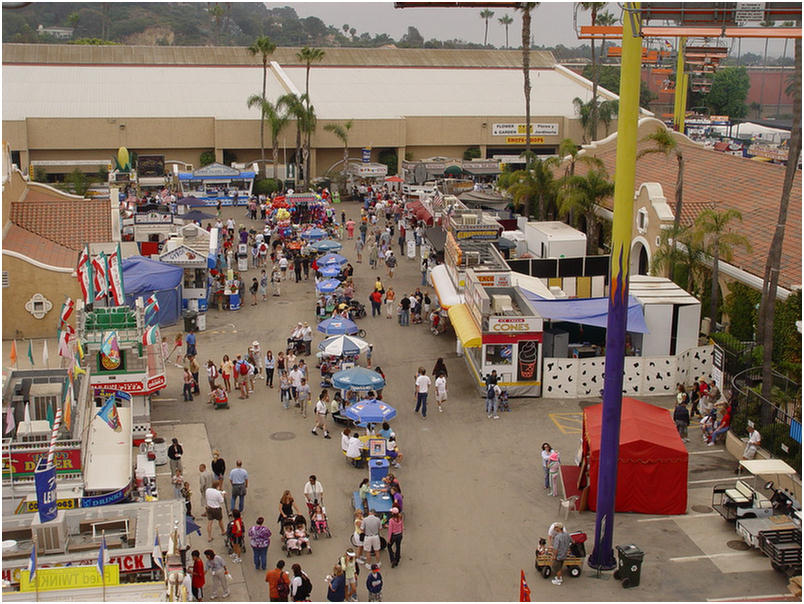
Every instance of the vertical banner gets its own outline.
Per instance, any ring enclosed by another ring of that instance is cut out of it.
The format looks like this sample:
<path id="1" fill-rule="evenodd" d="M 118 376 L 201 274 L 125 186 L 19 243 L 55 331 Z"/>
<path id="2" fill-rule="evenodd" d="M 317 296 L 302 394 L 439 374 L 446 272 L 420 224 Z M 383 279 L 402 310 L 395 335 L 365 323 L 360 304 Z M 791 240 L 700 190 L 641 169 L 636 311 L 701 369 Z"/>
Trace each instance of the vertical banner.
<path id="1" fill-rule="evenodd" d="M 714 344 L 713 351 L 713 357 L 711 373 L 711 377 L 715 382 L 721 393 L 723 393 L 724 363 L 724 351 L 718 344 Z"/>
<path id="2" fill-rule="evenodd" d="M 38 462 L 34 475 L 37 499 L 39 517 L 41 522 L 44 523 L 55 519 L 57 515 L 56 472 L 55 464 L 47 464 L 47 457 L 42 457 Z"/>

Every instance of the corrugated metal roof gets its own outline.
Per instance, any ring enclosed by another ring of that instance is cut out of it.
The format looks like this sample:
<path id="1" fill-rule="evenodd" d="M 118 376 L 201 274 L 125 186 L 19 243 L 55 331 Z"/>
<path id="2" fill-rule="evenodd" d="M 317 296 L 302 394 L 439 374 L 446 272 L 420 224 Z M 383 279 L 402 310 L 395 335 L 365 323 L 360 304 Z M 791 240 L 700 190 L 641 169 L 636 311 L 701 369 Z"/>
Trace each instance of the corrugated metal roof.
<path id="1" fill-rule="evenodd" d="M 262 82 L 262 67 L 257 65 L 235 69 L 230 67 L 53 65 L 6 65 L 2 69 L 3 119 L 11 121 L 35 117 L 88 118 L 144 117 L 212 117 L 218 119 L 257 119 L 258 111 L 246 106 L 247 96 L 259 93 Z M 523 114 L 521 71 L 510 69 L 479 68 L 315 67 L 310 73 L 310 92 L 318 117 L 322 119 L 371 119 L 407 116 L 515 116 Z M 576 96 L 588 101 L 592 93 L 587 81 L 568 76 L 560 69 L 534 69 L 532 75 L 531 115 L 576 118 L 572 101 Z M 305 88 L 305 68 L 286 67 L 281 70 L 302 92 Z M 268 96 L 274 100 L 286 91 L 271 71 L 268 82 Z"/>
<path id="2" fill-rule="evenodd" d="M 58 64 L 168 65 L 261 65 L 261 57 L 252 56 L 245 47 L 142 46 L 113 46 L 25 44 L 3 44 L 3 64 L 35 64 L 39 63 Z M 522 68 L 522 55 L 520 50 L 465 49 L 338 48 L 324 48 L 325 56 L 318 66 L 369 66 Z M 301 65 L 295 54 L 301 49 L 295 47 L 279 47 L 270 58 L 283 65 Z M 557 63 L 551 52 L 532 50 L 530 59 L 532 68 L 551 67 Z"/>

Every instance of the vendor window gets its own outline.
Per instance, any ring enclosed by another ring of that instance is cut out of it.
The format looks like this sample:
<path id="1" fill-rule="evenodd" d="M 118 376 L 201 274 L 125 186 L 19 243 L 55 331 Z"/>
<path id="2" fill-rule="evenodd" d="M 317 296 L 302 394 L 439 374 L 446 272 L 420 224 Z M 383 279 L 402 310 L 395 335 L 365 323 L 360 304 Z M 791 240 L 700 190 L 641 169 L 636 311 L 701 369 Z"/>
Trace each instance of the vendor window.
<path id="1" fill-rule="evenodd" d="M 511 365 L 512 361 L 513 345 L 487 345 L 486 350 L 485 365 Z"/>

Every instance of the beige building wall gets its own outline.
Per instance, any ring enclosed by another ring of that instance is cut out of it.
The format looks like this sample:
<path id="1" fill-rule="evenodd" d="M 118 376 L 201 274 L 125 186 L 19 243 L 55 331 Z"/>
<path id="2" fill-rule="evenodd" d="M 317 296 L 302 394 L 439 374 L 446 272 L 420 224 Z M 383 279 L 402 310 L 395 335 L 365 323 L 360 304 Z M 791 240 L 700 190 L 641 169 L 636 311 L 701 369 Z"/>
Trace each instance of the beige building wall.
<path id="1" fill-rule="evenodd" d="M 80 298 L 82 294 L 76 277 L 70 273 L 47 270 L 20 259 L 3 254 L 2 259 L 2 270 L 9 275 L 9 287 L 3 288 L 2 302 L 3 339 L 16 338 L 39 338 L 52 337 L 59 327 L 59 318 L 62 305 L 67 296 L 75 300 Z M 37 319 L 25 309 L 25 305 L 35 293 L 41 293 L 53 306 L 42 319 Z M 51 351 L 54 356 L 57 351 Z"/>

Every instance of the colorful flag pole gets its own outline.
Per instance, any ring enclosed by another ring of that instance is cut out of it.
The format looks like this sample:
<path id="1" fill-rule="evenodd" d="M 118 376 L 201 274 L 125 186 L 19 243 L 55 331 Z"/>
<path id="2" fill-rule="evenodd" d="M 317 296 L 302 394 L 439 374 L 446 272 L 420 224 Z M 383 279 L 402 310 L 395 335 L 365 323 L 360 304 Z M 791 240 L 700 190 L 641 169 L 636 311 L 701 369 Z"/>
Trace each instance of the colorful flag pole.
<path id="1" fill-rule="evenodd" d="M 62 409 L 58 408 L 56 413 L 52 429 L 47 461 L 48 465 L 52 465 L 55 453 L 55 449 L 62 420 Z"/>
<path id="2" fill-rule="evenodd" d="M 27 355 L 28 357 L 32 367 L 35 365 L 33 355 L 32 345 L 32 341 L 33 340 L 29 339 L 29 345 Z"/>
<path id="3" fill-rule="evenodd" d="M 156 531 L 154 547 L 152 554 L 153 560 L 156 565 L 164 571 L 164 565 L 161 548 L 160 544 L 159 539 L 158 531 Z"/>
<path id="4" fill-rule="evenodd" d="M 28 567 L 29 577 L 28 576 L 29 582 L 34 582 L 36 594 L 36 601 L 39 601 L 39 580 L 37 570 L 38 561 L 37 550 L 37 533 L 34 531 L 32 536 L 33 540 L 31 555 L 29 559 Z"/>
<path id="5" fill-rule="evenodd" d="M 120 306 L 125 305 L 125 294 L 123 282 L 123 275 L 121 257 L 121 250 L 119 242 L 117 248 L 108 257 L 108 270 L 109 292 L 115 305 Z"/>
<path id="6" fill-rule="evenodd" d="M 100 573 L 102 580 L 102 601 L 106 602 L 105 583 L 105 565 L 107 561 L 107 557 L 105 535 L 105 531 L 103 531 L 97 562 L 97 567 Z"/>
<path id="7" fill-rule="evenodd" d="M 76 271 L 78 276 L 79 283 L 81 287 L 85 303 L 92 304 L 95 299 L 95 294 L 93 284 L 93 274 L 92 265 L 88 250 L 88 246 L 85 246 L 81 252 L 80 252 Z"/>
<path id="8" fill-rule="evenodd" d="M 17 362 L 18 360 L 17 355 L 16 340 L 14 339 L 13 338 L 12 342 L 10 354 L 10 358 L 11 364 L 13 364 L 16 370 L 18 368 L 17 366 Z"/>
<path id="9" fill-rule="evenodd" d="M 63 407 L 64 423 L 65 427 L 69 430 L 71 429 L 71 415 L 72 401 L 73 389 L 72 382 L 68 382 L 67 389 L 65 396 Z"/>

